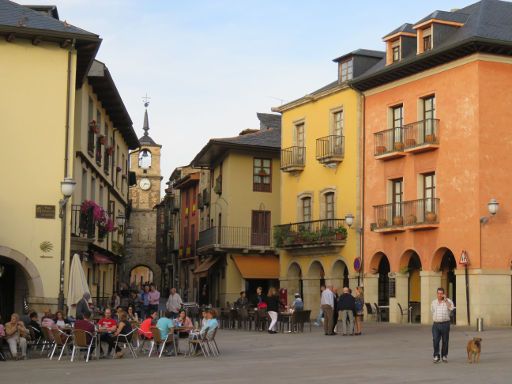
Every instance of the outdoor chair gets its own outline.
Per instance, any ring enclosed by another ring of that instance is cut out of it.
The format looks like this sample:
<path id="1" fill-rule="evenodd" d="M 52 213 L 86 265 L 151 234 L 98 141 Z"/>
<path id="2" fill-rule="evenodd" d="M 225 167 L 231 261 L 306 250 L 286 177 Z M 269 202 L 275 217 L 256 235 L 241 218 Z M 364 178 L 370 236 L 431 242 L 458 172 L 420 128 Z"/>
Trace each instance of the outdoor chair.
<path id="1" fill-rule="evenodd" d="M 367 313 L 368 316 L 374 318 L 372 319 L 377 320 L 376 312 L 375 312 L 370 303 L 365 303 L 365 305 Z"/>
<path id="2" fill-rule="evenodd" d="M 175 354 L 177 357 L 177 349 L 174 337 L 174 334 L 172 330 L 170 331 L 165 339 L 162 338 L 159 328 L 155 327 L 151 327 L 151 331 L 153 336 L 153 339 L 151 344 L 151 348 L 147 357 L 150 358 L 152 354 L 155 345 L 158 353 L 158 348 L 160 348 L 158 357 L 161 358 L 164 350 L 167 343 L 172 342 L 174 349 Z M 169 335 L 172 338 L 169 341 Z"/>
<path id="3" fill-rule="evenodd" d="M 45 327 L 41 327 L 42 335 L 42 342 L 41 355 L 42 355 L 45 349 L 48 348 L 48 356 L 49 356 L 54 345 L 54 342 L 52 334 L 51 328 Z"/>
<path id="4" fill-rule="evenodd" d="M 249 314 L 247 308 L 239 308 L 237 311 L 237 328 L 240 329 L 247 329 L 249 324 L 249 330 L 250 328 L 250 323 Z"/>
<path id="5" fill-rule="evenodd" d="M 192 356 L 192 349 L 197 355 L 197 349 L 198 347 L 201 351 L 204 357 L 210 357 L 210 348 L 209 341 L 207 337 L 208 332 L 209 328 L 204 329 L 204 336 L 202 336 L 198 333 L 191 334 L 189 338 L 188 351 L 186 356 Z"/>
<path id="6" fill-rule="evenodd" d="M 407 308 L 407 312 L 406 310 L 405 312 L 400 303 L 397 303 L 400 312 L 401 318 L 400 317 L 401 323 L 403 320 L 405 316 L 406 318 L 408 323 L 411 322 L 412 305 Z"/>
<path id="7" fill-rule="evenodd" d="M 71 362 L 75 361 L 74 360 L 75 353 L 78 349 L 78 354 L 82 350 L 87 350 L 86 358 L 86 362 L 90 361 L 89 360 L 90 354 L 96 340 L 97 336 L 90 333 L 84 330 L 78 329 L 74 329 L 72 335 L 73 333 L 73 346 L 71 358 Z M 87 336 L 91 337 L 90 338 L 90 342 L 87 341 Z"/>
<path id="8" fill-rule="evenodd" d="M 67 348 L 68 342 L 71 336 L 61 331 L 60 329 L 55 328 L 51 330 L 52 332 L 53 337 L 54 341 L 54 346 L 50 355 L 50 360 L 52 360 L 55 353 L 58 348 L 62 349 L 61 350 L 58 360 L 60 361 L 63 353 L 64 353 L 65 349 L 67 352 Z"/>
<path id="9" fill-rule="evenodd" d="M 377 321 L 380 322 L 382 321 L 382 311 L 378 305 L 376 304 L 378 303 L 374 303 L 374 305 L 376 313 Z"/>
<path id="10" fill-rule="evenodd" d="M 216 342 L 216 336 L 218 328 L 215 328 L 215 329 L 211 336 L 209 338 L 208 334 L 206 334 L 206 338 L 208 343 L 208 348 L 209 346 L 211 353 L 212 351 L 213 356 L 219 356 L 220 352 L 220 351 Z"/>
<path id="11" fill-rule="evenodd" d="M 151 344 L 152 338 L 152 334 L 151 332 L 147 333 L 143 331 L 139 328 L 138 327 L 136 328 L 137 332 L 137 339 L 136 344 L 137 342 L 137 350 L 140 351 L 144 351 L 144 347 L 147 341 Z"/>
<path id="12" fill-rule="evenodd" d="M 129 349 L 134 359 L 138 357 L 134 349 L 132 342 L 132 339 L 135 332 L 136 335 L 137 328 L 133 328 L 129 333 L 125 334 L 119 334 L 116 338 L 114 346 L 113 353 L 115 354 L 116 349 L 118 344 L 122 344 Z"/>

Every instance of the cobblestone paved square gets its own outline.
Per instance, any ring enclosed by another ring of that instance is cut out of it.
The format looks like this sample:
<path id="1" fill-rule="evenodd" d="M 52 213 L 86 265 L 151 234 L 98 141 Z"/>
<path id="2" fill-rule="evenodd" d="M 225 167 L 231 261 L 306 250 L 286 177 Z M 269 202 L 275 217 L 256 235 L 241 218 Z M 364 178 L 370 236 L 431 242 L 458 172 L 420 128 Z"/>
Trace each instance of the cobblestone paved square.
<path id="1" fill-rule="evenodd" d="M 205 383 L 350 383 L 510 383 L 512 375 L 511 348 L 512 335 L 509 328 L 487 330 L 479 334 L 483 339 L 481 363 L 476 365 L 466 363 L 465 348 L 466 342 L 477 333 L 467 328 L 452 328 L 448 364 L 432 364 L 431 330 L 429 326 L 403 326 L 384 324 L 367 323 L 362 337 L 324 336 L 320 329 L 314 327 L 312 333 L 271 335 L 257 332 L 222 330 L 217 335 L 222 354 L 219 358 L 186 357 L 148 358 L 92 361 L 87 364 L 83 361 L 71 363 L 67 357 L 64 361 L 51 361 L 41 358 L 34 358 L 29 361 L 0 363 L 0 383 L 91 383 L 95 382 L 126 383 L 156 382 Z"/>

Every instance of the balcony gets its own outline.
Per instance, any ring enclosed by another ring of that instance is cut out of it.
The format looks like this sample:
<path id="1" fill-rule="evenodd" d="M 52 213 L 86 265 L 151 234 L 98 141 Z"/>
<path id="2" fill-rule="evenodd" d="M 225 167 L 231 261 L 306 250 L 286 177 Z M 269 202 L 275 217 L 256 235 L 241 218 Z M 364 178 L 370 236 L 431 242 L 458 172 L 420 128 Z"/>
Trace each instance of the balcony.
<path id="1" fill-rule="evenodd" d="M 216 178 L 215 182 L 214 191 L 217 195 L 221 195 L 222 193 L 222 175 L 220 175 Z"/>
<path id="2" fill-rule="evenodd" d="M 381 160 L 388 160 L 397 158 L 402 157 L 406 155 L 405 151 L 405 146 L 403 140 L 403 126 L 402 127 L 389 129 L 375 133 L 374 136 L 375 140 L 374 141 L 375 144 L 374 153 L 375 158 Z"/>
<path id="3" fill-rule="evenodd" d="M 93 216 L 93 212 L 91 208 L 86 212 L 81 212 L 81 205 L 73 205 L 71 215 L 71 232 L 72 236 L 86 238 L 91 240 L 95 239 L 96 233 L 96 227 L 95 222 Z"/>
<path id="4" fill-rule="evenodd" d="M 203 205 L 205 206 L 209 206 L 210 204 L 210 194 L 208 189 L 206 188 L 204 188 L 202 194 Z"/>
<path id="5" fill-rule="evenodd" d="M 276 248 L 288 249 L 289 250 L 309 248 L 328 247 L 340 247 L 346 245 L 347 234 L 344 219 L 328 219 L 324 220 L 310 221 L 274 226 L 274 241 Z"/>
<path id="6" fill-rule="evenodd" d="M 404 128 L 404 144 L 405 146 L 404 151 L 408 153 L 419 153 L 437 149 L 439 146 L 439 138 L 438 131 L 439 119 L 427 119 L 425 120 L 406 125 Z"/>
<path id="7" fill-rule="evenodd" d="M 281 149 L 281 170 L 285 172 L 299 172 L 303 170 L 305 165 L 306 148 L 304 147 L 293 146 L 285 149 Z"/>
<path id="8" fill-rule="evenodd" d="M 344 155 L 344 136 L 334 135 L 327 136 L 317 139 L 316 144 L 316 159 L 322 164 L 326 165 L 339 163 L 343 161 Z"/>
<path id="9" fill-rule="evenodd" d="M 222 226 L 220 227 L 212 227 L 199 233 L 199 239 L 197 243 L 197 247 L 198 253 L 205 253 L 212 250 L 215 251 L 220 251 L 236 249 L 239 250 L 254 250 L 263 251 L 272 249 L 271 238 L 270 232 L 252 232 L 250 227 L 236 227 Z"/>
<path id="10" fill-rule="evenodd" d="M 374 232 L 386 233 L 387 232 L 402 232 L 408 229 L 412 230 L 433 229 L 438 227 L 439 223 L 439 208 L 440 200 L 437 198 L 422 199 L 407 201 L 400 203 L 393 203 L 375 206 L 374 205 L 375 222 L 371 224 L 371 230 Z"/>

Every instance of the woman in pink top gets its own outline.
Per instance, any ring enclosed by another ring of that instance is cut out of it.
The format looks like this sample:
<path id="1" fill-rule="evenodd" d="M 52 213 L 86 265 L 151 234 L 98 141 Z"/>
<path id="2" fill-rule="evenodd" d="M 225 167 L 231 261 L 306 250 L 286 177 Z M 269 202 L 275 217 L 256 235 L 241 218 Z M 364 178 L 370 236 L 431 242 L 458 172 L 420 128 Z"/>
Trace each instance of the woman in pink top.
<path id="1" fill-rule="evenodd" d="M 182 338 L 188 338 L 190 332 L 193 328 L 193 325 L 191 319 L 186 315 L 186 311 L 182 309 L 179 313 L 178 318 L 176 318 L 174 322 L 177 327 L 184 327 L 188 329 L 179 330 L 179 337 Z"/>

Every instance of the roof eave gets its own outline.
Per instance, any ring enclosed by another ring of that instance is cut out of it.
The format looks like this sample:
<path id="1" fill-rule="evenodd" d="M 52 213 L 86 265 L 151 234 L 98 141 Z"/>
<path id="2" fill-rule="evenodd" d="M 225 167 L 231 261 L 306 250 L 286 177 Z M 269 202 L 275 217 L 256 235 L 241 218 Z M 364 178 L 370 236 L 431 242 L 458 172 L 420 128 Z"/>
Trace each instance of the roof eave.
<path id="1" fill-rule="evenodd" d="M 281 106 L 277 107 L 273 107 L 270 109 L 274 112 L 282 113 L 286 111 L 308 103 L 316 101 L 320 99 L 329 95 L 351 87 L 348 86 L 348 82 L 344 82 L 317 94 L 309 94 Z"/>

